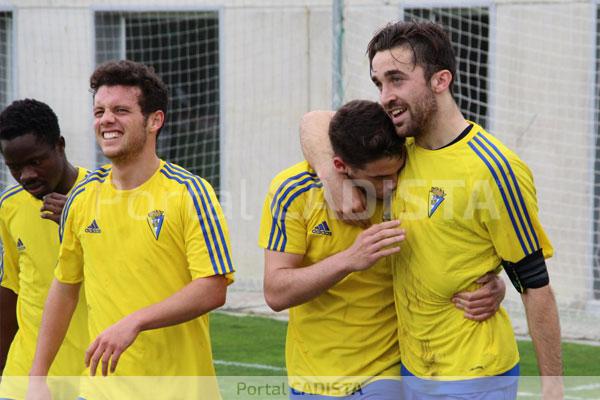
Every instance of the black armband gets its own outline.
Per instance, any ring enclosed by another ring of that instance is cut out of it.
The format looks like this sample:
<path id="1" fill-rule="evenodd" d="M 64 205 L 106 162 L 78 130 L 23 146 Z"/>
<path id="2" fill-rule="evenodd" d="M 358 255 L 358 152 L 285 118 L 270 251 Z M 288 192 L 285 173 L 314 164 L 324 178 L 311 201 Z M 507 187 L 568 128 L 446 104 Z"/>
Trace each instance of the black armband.
<path id="1" fill-rule="evenodd" d="M 508 275 L 513 285 L 519 293 L 524 293 L 529 288 L 540 288 L 549 285 L 549 277 L 542 250 L 542 248 L 534 253 L 532 253 L 516 263 L 512 263 L 505 261 L 502 262 L 502 266 Z"/>

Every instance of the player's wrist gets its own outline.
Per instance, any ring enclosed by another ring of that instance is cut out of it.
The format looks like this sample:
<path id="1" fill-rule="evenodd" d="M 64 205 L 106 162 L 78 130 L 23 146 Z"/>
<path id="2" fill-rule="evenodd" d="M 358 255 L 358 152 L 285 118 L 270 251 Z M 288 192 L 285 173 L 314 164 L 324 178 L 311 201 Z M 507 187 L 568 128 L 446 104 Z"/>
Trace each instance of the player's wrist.
<path id="1" fill-rule="evenodd" d="M 33 364 L 29 374 L 30 377 L 34 377 L 45 378 L 48 374 L 49 370 L 49 366 L 46 366 L 37 364 Z"/>
<path id="2" fill-rule="evenodd" d="M 355 261 L 355 257 L 350 251 L 350 249 L 347 249 L 335 255 L 337 256 L 336 264 L 342 274 L 347 275 L 360 269 L 359 268 Z"/>

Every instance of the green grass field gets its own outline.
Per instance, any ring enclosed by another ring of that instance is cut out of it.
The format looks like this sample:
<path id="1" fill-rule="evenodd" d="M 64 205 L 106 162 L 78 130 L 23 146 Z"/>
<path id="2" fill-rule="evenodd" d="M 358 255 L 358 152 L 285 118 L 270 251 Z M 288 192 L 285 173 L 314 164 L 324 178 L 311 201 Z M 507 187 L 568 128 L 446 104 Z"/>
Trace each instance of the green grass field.
<path id="1" fill-rule="evenodd" d="M 243 375 L 248 376 L 285 374 L 284 367 L 284 351 L 285 337 L 287 322 L 262 317 L 246 316 L 239 316 L 222 313 L 212 313 L 211 318 L 211 327 L 214 357 L 217 362 L 217 375 Z M 591 346 L 578 344 L 567 343 L 563 345 L 563 354 L 565 375 L 574 376 L 600 376 L 600 346 Z M 531 341 L 519 341 L 518 345 L 521 356 L 521 376 L 537 376 L 538 374 L 533 347 Z M 242 364 L 256 364 L 253 366 L 246 366 Z M 230 344 L 237 343 L 235 347 Z"/>
<path id="2" fill-rule="evenodd" d="M 233 315 L 224 313 L 212 313 L 211 318 L 211 333 L 216 371 L 218 376 L 222 394 L 224 400 L 235 399 L 287 399 L 287 385 L 285 375 L 284 350 L 287 322 L 262 317 Z M 563 343 L 563 356 L 565 375 L 565 400 L 600 399 L 600 346 Z M 540 384 L 533 347 L 531 341 L 518 341 L 521 358 L 521 375 L 518 398 L 524 400 L 539 399 Z"/>

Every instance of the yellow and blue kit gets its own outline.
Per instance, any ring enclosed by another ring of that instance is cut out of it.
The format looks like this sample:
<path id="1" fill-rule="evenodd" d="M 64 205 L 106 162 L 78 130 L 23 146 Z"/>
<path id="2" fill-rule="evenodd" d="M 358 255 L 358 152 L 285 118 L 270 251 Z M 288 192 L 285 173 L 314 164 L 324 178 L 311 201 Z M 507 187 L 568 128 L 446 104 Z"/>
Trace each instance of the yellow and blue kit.
<path id="1" fill-rule="evenodd" d="M 398 188 L 393 204 L 395 217 L 401 220 L 408 234 L 405 244 L 394 258 L 394 281 L 403 367 L 411 374 L 419 377 L 451 380 L 500 375 L 516 367 L 519 357 L 511 323 L 503 307 L 491 318 L 481 323 L 466 319 L 450 300 L 456 292 L 477 290 L 476 280 L 487 272 L 497 271 L 503 261 L 516 262 L 540 250 L 546 258 L 552 255 L 553 249 L 539 221 L 535 188 L 530 170 L 514 153 L 475 123 L 471 128 L 463 139 L 440 150 L 427 150 L 411 142 L 407 144 L 408 162 L 400 175 Z"/>
<path id="2" fill-rule="evenodd" d="M 22 379 L 9 377 L 27 376 L 31 368 L 36 348 L 38 332 L 40 327 L 46 298 L 53 278 L 53 273 L 59 251 L 59 227 L 55 222 L 40 218 L 40 212 L 43 202 L 30 194 L 18 185 L 9 188 L 0 195 L 0 238 L 2 242 L 2 268 L 0 272 L 1 285 L 18 294 L 16 314 L 19 328 L 11 345 L 3 374 L 4 378 L 0 387 L 0 398 L 21 399 L 25 397 L 26 383 Z M 80 295 L 80 300 L 65 338 L 49 372 L 50 376 L 79 376 L 84 368 L 84 355 L 89 342 L 87 330 L 87 315 L 84 298 Z M 63 395 L 69 395 L 69 390 L 73 390 L 72 396 L 77 394 L 77 389 L 62 385 L 60 389 Z M 78 168 L 77 182 L 81 182 L 88 172 L 83 168 Z"/>
<path id="3" fill-rule="evenodd" d="M 161 160 L 159 168 L 146 182 L 133 190 L 117 190 L 112 183 L 112 172 L 110 167 L 101 168 L 90 174 L 86 180 L 75 188 L 68 200 L 62 215 L 60 253 L 55 275 L 60 282 L 74 284 L 83 281 L 89 309 L 89 332 L 92 340 L 107 328 L 133 312 L 164 300 L 178 291 L 195 279 L 223 275 L 232 283 L 234 268 L 231 260 L 229 235 L 225 219 L 215 193 L 209 183 L 178 166 Z M 169 327 L 141 332 L 135 341 L 120 357 L 114 376 L 214 376 L 208 314 L 187 322 Z"/>
<path id="4" fill-rule="evenodd" d="M 397 338 L 397 321 L 394 306 L 391 269 L 384 258 L 368 269 L 360 272 L 354 272 L 317 297 L 303 304 L 290 308 L 286 344 L 286 365 L 291 389 L 300 392 L 333 396 L 342 396 L 353 392 L 372 377 L 398 377 L 400 357 Z M 302 266 L 310 266 L 351 246 L 362 229 L 342 222 L 333 217 L 325 202 L 322 184 L 305 160 L 281 172 L 273 180 L 264 204 L 258 245 L 268 250 L 303 255 Z M 383 208 L 378 204 L 373 216 L 373 222 L 381 222 Z"/>

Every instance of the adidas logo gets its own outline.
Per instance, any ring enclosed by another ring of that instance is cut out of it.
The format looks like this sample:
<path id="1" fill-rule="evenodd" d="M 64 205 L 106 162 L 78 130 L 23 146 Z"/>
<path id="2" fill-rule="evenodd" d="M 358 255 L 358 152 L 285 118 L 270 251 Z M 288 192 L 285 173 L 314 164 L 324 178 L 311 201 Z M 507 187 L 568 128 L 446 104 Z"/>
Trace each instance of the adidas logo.
<path id="1" fill-rule="evenodd" d="M 332 233 L 326 221 L 323 221 L 323 222 L 314 227 L 312 231 L 313 234 L 330 236 L 333 234 Z"/>
<path id="2" fill-rule="evenodd" d="M 101 229 L 99 227 L 97 223 L 94 219 L 90 225 L 85 229 L 85 232 L 90 233 L 101 233 Z"/>
<path id="3" fill-rule="evenodd" d="M 18 251 L 24 251 L 26 248 L 21 239 L 19 238 L 18 238 L 16 246 Z"/>

